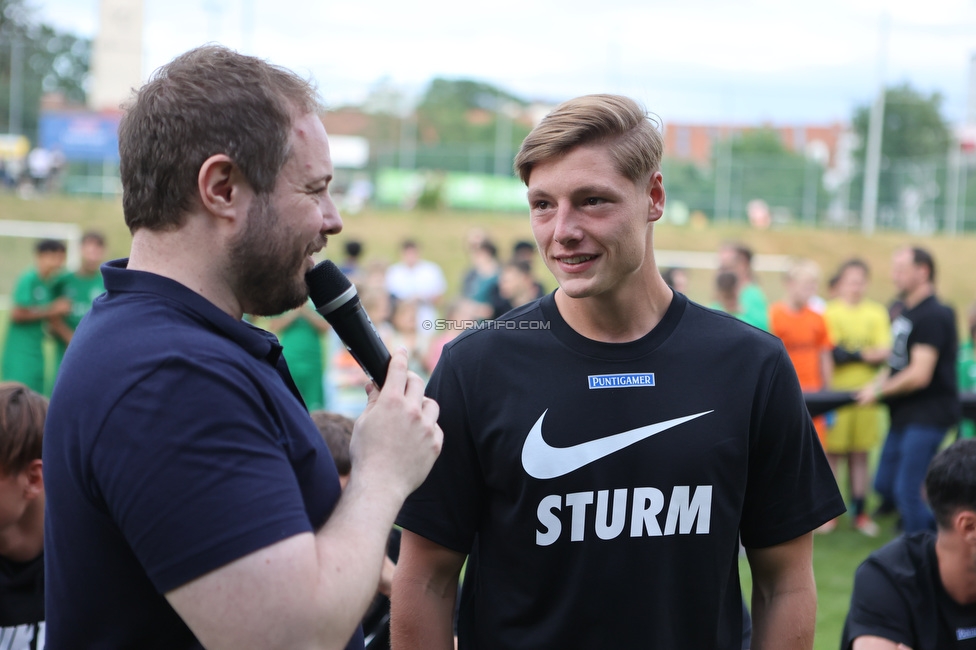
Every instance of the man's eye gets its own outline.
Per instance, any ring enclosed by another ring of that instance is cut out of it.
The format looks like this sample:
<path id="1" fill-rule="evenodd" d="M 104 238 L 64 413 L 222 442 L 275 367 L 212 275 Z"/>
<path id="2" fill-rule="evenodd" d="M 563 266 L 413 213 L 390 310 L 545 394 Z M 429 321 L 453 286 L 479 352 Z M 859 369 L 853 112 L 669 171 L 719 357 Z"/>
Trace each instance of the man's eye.
<path id="1" fill-rule="evenodd" d="M 585 205 L 598 205 L 604 202 L 604 199 L 597 197 L 588 197 L 585 201 Z"/>
<path id="2" fill-rule="evenodd" d="M 550 206 L 548 201 L 536 201 L 533 206 L 535 209 L 542 210 L 546 209 Z"/>

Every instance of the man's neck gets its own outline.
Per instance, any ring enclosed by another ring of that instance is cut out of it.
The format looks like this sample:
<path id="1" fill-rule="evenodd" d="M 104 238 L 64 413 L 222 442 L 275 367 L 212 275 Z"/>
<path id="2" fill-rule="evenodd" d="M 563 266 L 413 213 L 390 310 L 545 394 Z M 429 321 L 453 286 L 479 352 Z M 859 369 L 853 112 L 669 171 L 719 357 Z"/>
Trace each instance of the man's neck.
<path id="1" fill-rule="evenodd" d="M 128 264 L 128 269 L 150 272 L 176 281 L 199 294 L 223 311 L 238 319 L 242 318 L 242 308 L 224 276 L 228 265 L 222 261 L 220 247 L 213 232 L 199 232 L 206 227 L 206 221 L 196 221 L 189 217 L 186 223 L 177 231 L 150 231 L 142 228 L 133 234 L 130 257 Z"/>
<path id="2" fill-rule="evenodd" d="M 0 556 L 16 562 L 27 562 L 38 557 L 43 550 L 43 533 L 44 499 L 43 495 L 30 502 L 23 516 L 17 521 L 0 531 Z"/>
<path id="3" fill-rule="evenodd" d="M 911 309 L 915 307 L 928 297 L 934 295 L 934 286 L 928 282 L 921 285 L 907 294 L 903 301 L 907 309 Z"/>
<path id="4" fill-rule="evenodd" d="M 939 531 L 935 547 L 940 577 L 945 590 L 953 600 L 962 605 L 971 605 L 976 604 L 976 569 L 968 547 L 958 540 L 949 540 L 944 532 Z"/>
<path id="5" fill-rule="evenodd" d="M 673 298 L 673 293 L 660 277 L 654 265 L 649 263 L 651 274 L 645 268 L 640 272 L 649 275 L 644 282 L 634 282 L 635 286 L 627 290 L 619 290 L 611 294 L 582 298 L 570 298 L 560 288 L 555 295 L 556 304 L 562 317 L 572 329 L 588 339 L 611 343 L 622 343 L 637 340 L 651 331 L 663 318 Z"/>

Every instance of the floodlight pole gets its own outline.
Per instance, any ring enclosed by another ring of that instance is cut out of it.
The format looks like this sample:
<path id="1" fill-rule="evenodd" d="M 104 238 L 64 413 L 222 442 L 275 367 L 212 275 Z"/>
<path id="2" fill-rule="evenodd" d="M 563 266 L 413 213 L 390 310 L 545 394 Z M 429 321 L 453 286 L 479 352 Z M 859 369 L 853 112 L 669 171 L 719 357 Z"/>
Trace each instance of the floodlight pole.
<path id="1" fill-rule="evenodd" d="M 23 69 L 24 65 L 23 56 L 24 45 L 22 37 L 15 25 L 12 30 L 10 72 L 9 117 L 8 132 L 15 135 L 23 135 L 22 115 L 23 109 Z"/>
<path id="2" fill-rule="evenodd" d="M 862 205 L 862 230 L 865 235 L 872 235 L 875 228 L 877 212 L 881 154 L 885 101 L 885 89 L 881 87 L 871 109 L 869 121 L 869 130 L 866 151 L 865 175 Z"/>
<path id="3" fill-rule="evenodd" d="M 879 181 L 881 159 L 886 90 L 884 76 L 888 34 L 888 14 L 883 12 L 880 23 L 879 56 L 879 91 L 870 112 L 868 138 L 866 145 L 866 157 L 864 175 L 864 188 L 862 200 L 862 232 L 869 237 L 874 231 L 876 225 Z"/>

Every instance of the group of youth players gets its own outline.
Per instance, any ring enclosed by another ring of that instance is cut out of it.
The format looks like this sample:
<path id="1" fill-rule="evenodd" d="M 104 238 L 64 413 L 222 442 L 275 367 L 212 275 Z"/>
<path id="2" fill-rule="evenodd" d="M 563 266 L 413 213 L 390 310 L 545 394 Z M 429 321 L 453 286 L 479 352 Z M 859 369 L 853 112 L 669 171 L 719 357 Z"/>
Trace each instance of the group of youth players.
<path id="1" fill-rule="evenodd" d="M 99 268 L 105 257 L 105 240 L 102 234 L 90 230 L 82 235 L 80 245 L 80 266 L 72 271 L 65 271 L 66 247 L 63 241 L 47 239 L 36 242 L 34 253 L 34 264 L 16 279 L 12 292 L 9 323 L 0 361 L 0 381 L 14 381 L 22 383 L 38 393 L 49 395 L 66 348 L 83 316 L 91 307 L 93 300 L 105 290 Z M 48 360 L 45 356 L 45 341 L 53 341 L 54 359 Z"/>
<path id="2" fill-rule="evenodd" d="M 845 510 L 785 348 L 778 339 L 727 314 L 700 306 L 668 287 L 655 267 L 652 232 L 665 207 L 661 133 L 634 100 L 614 95 L 583 96 L 557 106 L 525 139 L 515 163 L 527 187 L 532 230 L 540 255 L 560 288 L 501 317 L 515 327 L 470 329 L 446 344 L 426 389 L 402 350 L 395 350 L 383 389 L 369 386 L 367 405 L 349 440 L 349 480 L 343 479 L 289 372 L 289 361 L 276 338 L 242 319 L 244 314 L 273 316 L 306 303 L 305 271 L 343 223 L 327 191 L 333 175 L 328 141 L 310 84 L 286 70 L 214 45 L 178 56 L 141 88 L 119 127 L 124 211 L 133 238 L 130 256 L 103 266 L 106 292 L 76 330 L 48 409 L 43 444 L 46 644 L 50 647 L 268 648 L 365 647 L 360 620 L 382 584 L 390 530 L 395 520 L 403 529 L 399 560 L 391 580 L 393 647 L 451 649 L 462 648 L 742 648 L 744 620 L 738 561 L 741 540 L 753 579 L 751 648 L 812 648 L 816 614 L 812 532 Z M 972 506 L 953 497 L 939 513 L 958 532 L 944 538 L 964 555 Z M 31 477 L 18 474 L 10 495 L 15 512 L 26 511 Z M 16 527 L 4 526 L 0 545 L 17 538 Z"/>
<path id="3" fill-rule="evenodd" d="M 751 269 L 752 251 L 744 244 L 729 242 L 720 251 L 713 306 L 772 333 L 783 341 L 804 392 L 831 390 L 855 394 L 857 403 L 813 419 L 835 474 L 840 463 L 846 460 L 853 528 L 872 537 L 880 531 L 864 506 L 870 483 L 868 454 L 878 446 L 890 408 L 893 435 L 887 437 L 875 487 L 884 500 L 879 510 L 883 513 L 898 509 L 906 532 L 935 527 L 919 490 L 928 463 L 947 434 L 959 421 L 958 391 L 973 390 L 971 342 L 958 349 L 955 314 L 935 296 L 935 261 L 925 249 L 905 246 L 893 252 L 890 274 L 897 294 L 889 309 L 865 296 L 871 272 L 864 260 L 853 258 L 842 263 L 827 283 L 827 301 L 819 296 L 821 277 L 819 265 L 810 260 L 796 260 L 784 274 L 784 298 L 770 306 Z M 838 524 L 835 518 L 817 530 L 822 533 L 831 532 Z M 672 270 L 664 275 L 686 283 L 686 278 Z M 924 435 L 915 433 L 914 424 L 928 428 Z M 906 424 L 913 425 L 911 436 L 902 436 Z M 965 420 L 960 427 L 961 437 L 968 437 L 966 425 Z"/>

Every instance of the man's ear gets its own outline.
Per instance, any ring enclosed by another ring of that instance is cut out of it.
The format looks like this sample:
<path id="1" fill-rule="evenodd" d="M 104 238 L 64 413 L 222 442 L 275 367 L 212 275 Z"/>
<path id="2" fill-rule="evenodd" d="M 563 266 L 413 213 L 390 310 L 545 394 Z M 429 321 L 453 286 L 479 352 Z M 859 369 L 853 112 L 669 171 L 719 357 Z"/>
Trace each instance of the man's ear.
<path id="1" fill-rule="evenodd" d="M 963 509 L 958 511 L 953 515 L 952 520 L 953 527 L 958 534 L 961 535 L 963 540 L 969 545 L 976 548 L 976 512 L 969 509 Z"/>
<path id="2" fill-rule="evenodd" d="M 663 184 L 663 176 L 660 171 L 656 171 L 650 176 L 646 190 L 649 198 L 648 222 L 653 222 L 659 220 L 663 215 L 666 198 L 666 194 Z"/>
<path id="3" fill-rule="evenodd" d="M 241 193 L 244 182 L 239 170 L 231 158 L 225 154 L 215 154 L 206 159 L 200 168 L 198 175 L 198 194 L 202 207 L 208 212 L 216 216 L 226 218 L 235 218 L 241 202 Z"/>
<path id="4" fill-rule="evenodd" d="M 24 488 L 25 490 L 25 498 L 32 499 L 44 493 L 43 470 L 43 464 L 41 459 L 34 459 L 29 464 L 27 468 L 23 471 L 26 481 Z"/>

